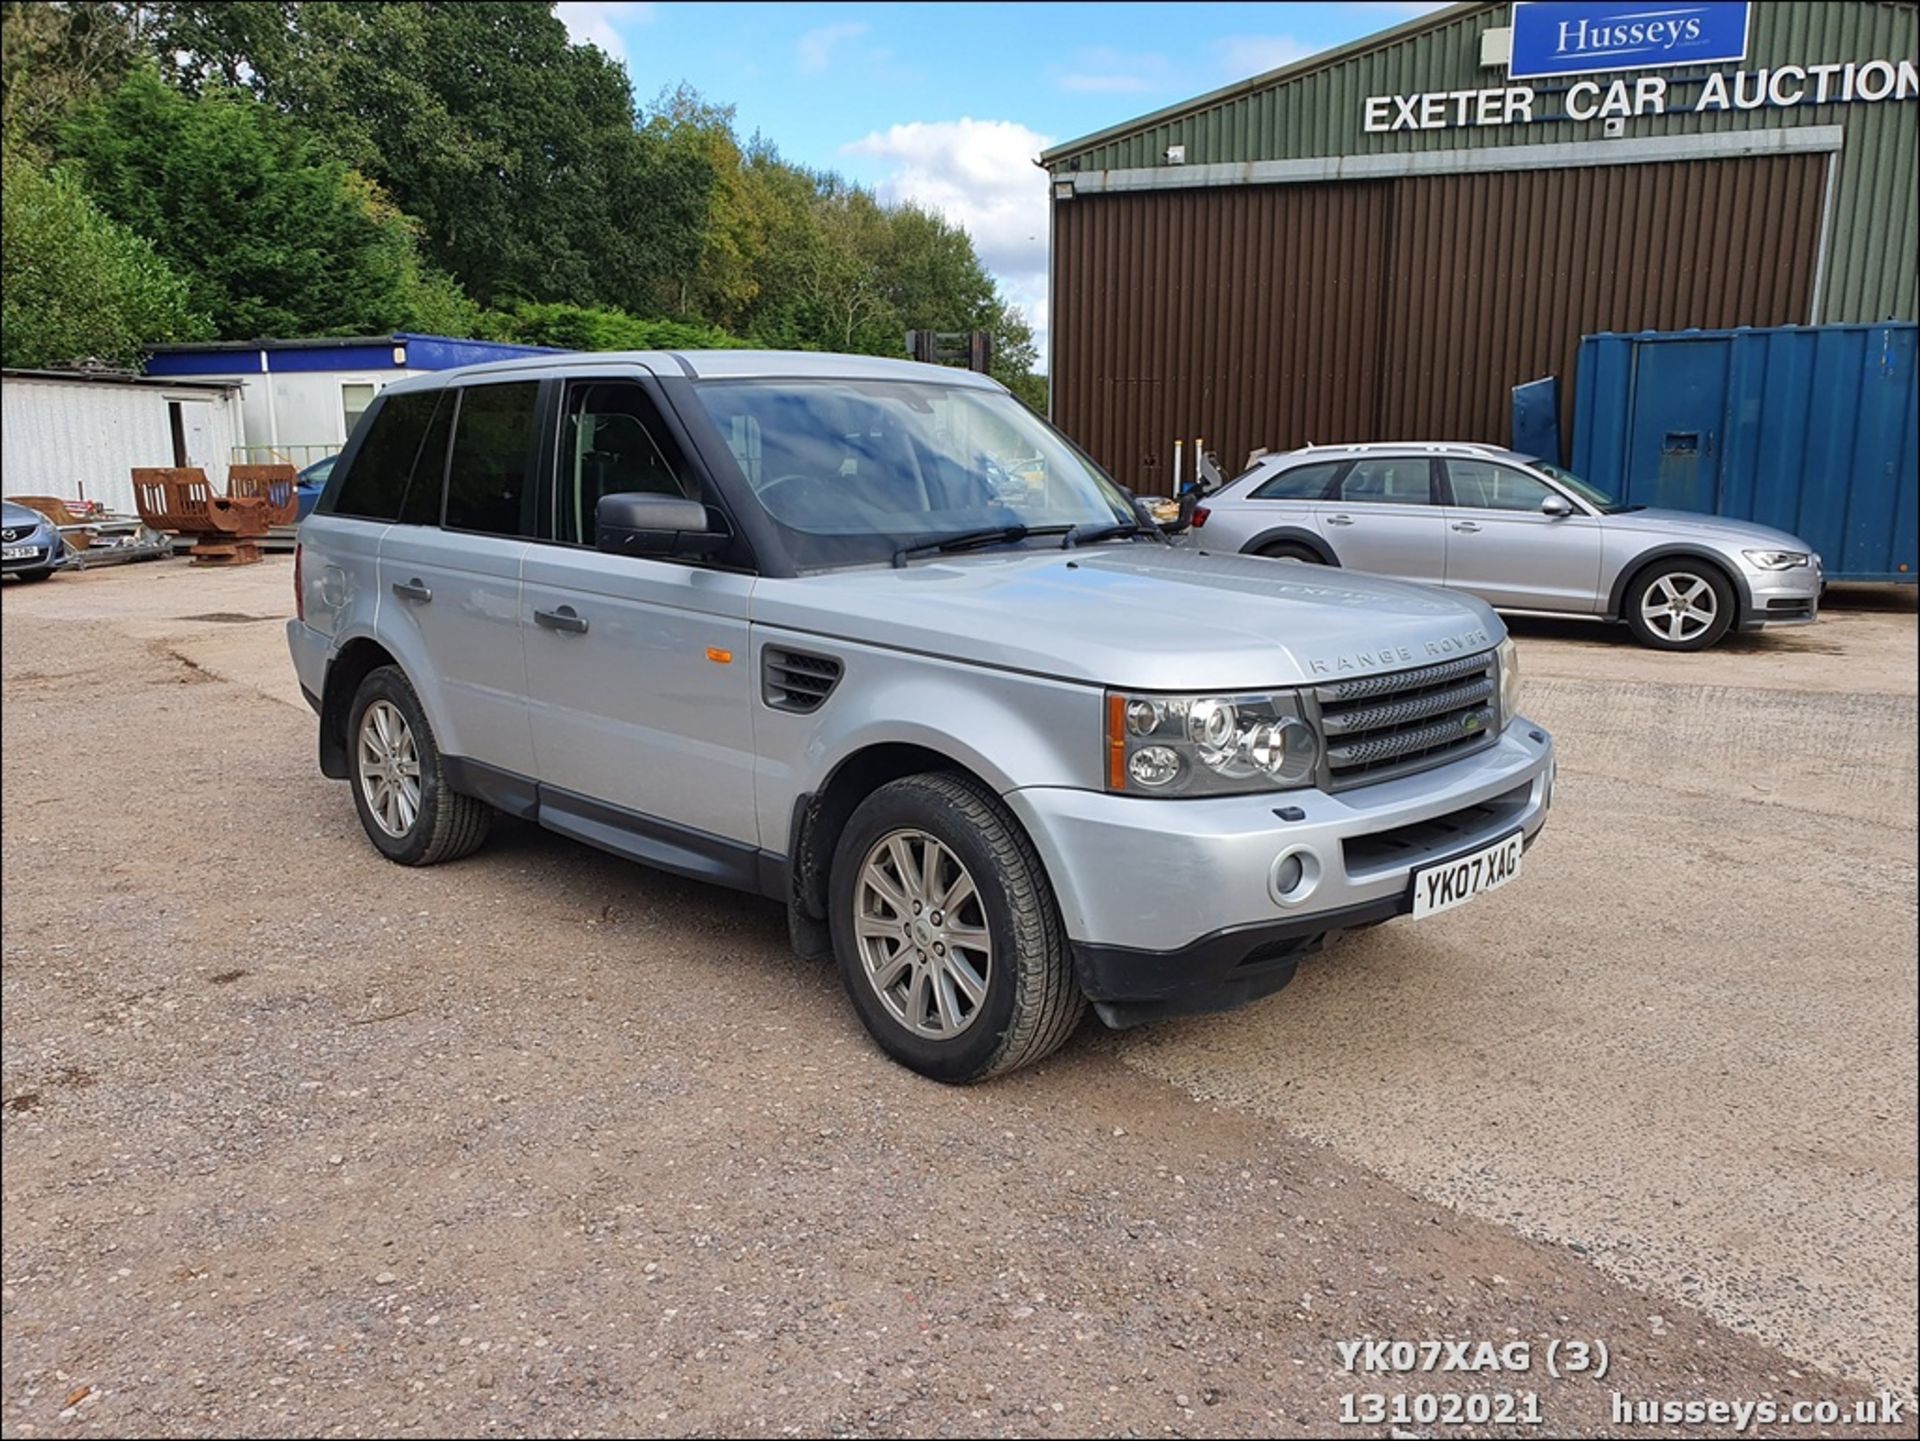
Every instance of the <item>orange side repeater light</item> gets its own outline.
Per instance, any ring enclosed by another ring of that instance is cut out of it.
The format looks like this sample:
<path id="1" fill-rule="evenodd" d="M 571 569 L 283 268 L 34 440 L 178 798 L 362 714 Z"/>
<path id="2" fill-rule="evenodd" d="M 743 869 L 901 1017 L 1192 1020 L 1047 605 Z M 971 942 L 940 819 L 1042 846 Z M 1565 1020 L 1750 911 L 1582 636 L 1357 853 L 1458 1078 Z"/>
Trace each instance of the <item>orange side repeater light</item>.
<path id="1" fill-rule="evenodd" d="M 733 657 L 731 650 L 714 647 L 707 647 L 706 656 L 709 661 L 719 664 L 731 664 Z"/>
<path id="2" fill-rule="evenodd" d="M 1108 783 L 1112 791 L 1125 791 L 1127 778 L 1125 724 L 1125 698 L 1118 694 L 1109 694 L 1107 704 Z"/>

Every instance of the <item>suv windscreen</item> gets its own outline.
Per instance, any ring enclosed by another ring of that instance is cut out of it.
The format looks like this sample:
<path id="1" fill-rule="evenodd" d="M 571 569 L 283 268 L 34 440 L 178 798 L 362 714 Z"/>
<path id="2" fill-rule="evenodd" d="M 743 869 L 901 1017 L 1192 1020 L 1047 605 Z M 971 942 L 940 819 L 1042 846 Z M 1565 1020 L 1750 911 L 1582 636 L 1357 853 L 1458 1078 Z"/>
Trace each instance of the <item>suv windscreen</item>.
<path id="1" fill-rule="evenodd" d="M 905 547 L 993 528 L 1021 526 L 1036 530 L 1129 525 L 1137 520 L 1125 493 L 1009 394 L 966 386 L 895 381 L 775 381 L 710 381 L 694 386 L 703 406 L 727 443 L 760 504 L 780 529 L 796 564 L 804 569 L 885 561 Z"/>

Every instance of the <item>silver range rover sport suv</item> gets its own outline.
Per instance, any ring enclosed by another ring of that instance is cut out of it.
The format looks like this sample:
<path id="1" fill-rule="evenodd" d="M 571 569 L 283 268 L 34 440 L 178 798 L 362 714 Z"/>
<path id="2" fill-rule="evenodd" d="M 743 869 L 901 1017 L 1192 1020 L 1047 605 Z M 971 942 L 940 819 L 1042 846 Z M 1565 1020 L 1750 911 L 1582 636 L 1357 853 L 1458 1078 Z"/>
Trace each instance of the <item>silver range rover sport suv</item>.
<path id="1" fill-rule="evenodd" d="M 1823 582 L 1820 557 L 1801 538 L 1767 527 L 1716 516 L 1627 505 L 1555 464 L 1512 451 L 1463 442 L 1314 447 L 1263 457 L 1196 507 L 1185 543 L 1202 548 L 1355 569 L 1435 585 L 1479 597 L 1500 610 L 1624 622 L 1641 643 L 1661 650 L 1690 651 L 1711 647 L 1729 631 L 1814 622 Z"/>
<path id="2" fill-rule="evenodd" d="M 1447 910 L 1515 877 L 1552 800 L 1552 741 L 1517 711 L 1520 673 L 1500 622 L 1485 603 L 1442 590 L 1174 548 L 1091 461 L 988 378 L 870 357 L 731 353 L 539 356 L 391 384 L 357 427 L 299 539 L 291 657 L 318 718 L 320 769 L 348 782 L 366 835 L 385 857 L 412 866 L 453 859 L 480 845 L 497 810 L 643 863 L 783 902 L 797 949 L 836 959 L 853 1006 L 880 1046 L 909 1067 L 946 1082 L 975 1081 L 1041 1058 L 1067 1038 L 1089 1004 L 1112 1026 L 1237 1005 L 1280 988 L 1303 956 L 1344 930 Z"/>

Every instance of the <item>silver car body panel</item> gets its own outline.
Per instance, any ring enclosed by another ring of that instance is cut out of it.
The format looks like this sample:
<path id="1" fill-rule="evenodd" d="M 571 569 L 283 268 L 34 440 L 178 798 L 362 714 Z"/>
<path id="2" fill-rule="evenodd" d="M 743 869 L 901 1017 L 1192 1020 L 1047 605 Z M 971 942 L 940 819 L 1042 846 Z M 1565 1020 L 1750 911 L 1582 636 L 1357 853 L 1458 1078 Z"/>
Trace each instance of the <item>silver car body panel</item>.
<path id="1" fill-rule="evenodd" d="M 1495 646 L 1505 633 L 1499 621 L 1481 601 L 1367 575 L 1314 570 L 1277 570 L 1266 560 L 1139 543 L 1065 551 L 1054 549 L 942 558 L 899 569 L 872 567 L 762 584 L 755 597 L 754 619 L 789 628 L 878 642 L 907 651 L 1098 685 L 1145 690 L 1247 690 L 1302 684 L 1333 672 L 1327 668 L 1355 655 L 1404 652 L 1406 666 Z"/>

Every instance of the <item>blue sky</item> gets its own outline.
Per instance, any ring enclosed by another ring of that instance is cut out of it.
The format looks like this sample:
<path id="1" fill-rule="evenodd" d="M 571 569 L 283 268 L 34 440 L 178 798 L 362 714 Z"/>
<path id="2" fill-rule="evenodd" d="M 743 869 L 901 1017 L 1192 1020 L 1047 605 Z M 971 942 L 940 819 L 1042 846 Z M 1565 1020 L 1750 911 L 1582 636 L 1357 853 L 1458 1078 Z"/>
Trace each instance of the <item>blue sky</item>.
<path id="1" fill-rule="evenodd" d="M 740 134 L 765 133 L 790 160 L 837 170 L 893 199 L 914 198 L 970 229 L 982 258 L 1039 331 L 1045 323 L 1046 187 L 1031 159 L 1041 149 L 1398 23 L 1435 5 L 1416 3 L 975 3 L 602 3 L 598 0 L 563 0 L 556 8 L 576 40 L 593 42 L 626 64 L 643 105 L 664 88 L 688 81 L 710 101 L 734 105 Z"/>

